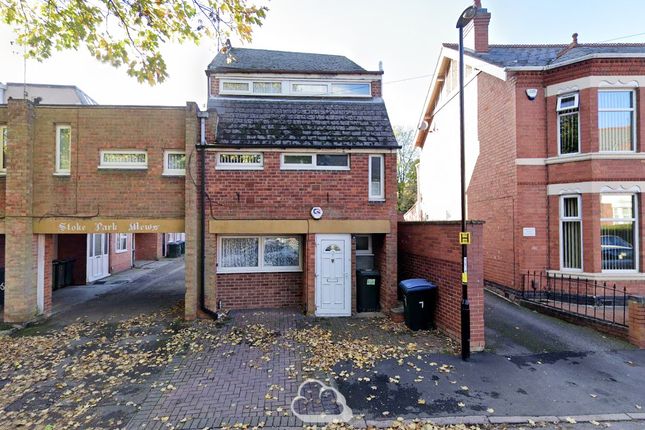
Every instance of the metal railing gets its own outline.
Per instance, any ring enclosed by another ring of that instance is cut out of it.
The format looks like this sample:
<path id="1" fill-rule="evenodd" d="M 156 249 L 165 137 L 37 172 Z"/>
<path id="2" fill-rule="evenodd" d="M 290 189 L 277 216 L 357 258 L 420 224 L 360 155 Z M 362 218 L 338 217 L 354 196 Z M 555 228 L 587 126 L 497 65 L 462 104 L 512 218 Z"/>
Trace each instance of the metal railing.
<path id="1" fill-rule="evenodd" d="M 624 327 L 628 325 L 627 305 L 628 295 L 625 287 L 619 287 L 614 283 L 609 285 L 605 282 L 600 282 L 593 280 L 584 279 L 570 275 L 552 274 L 544 272 L 527 272 L 523 277 L 521 294 L 523 299 L 543 306 L 556 309 L 562 312 Z"/>

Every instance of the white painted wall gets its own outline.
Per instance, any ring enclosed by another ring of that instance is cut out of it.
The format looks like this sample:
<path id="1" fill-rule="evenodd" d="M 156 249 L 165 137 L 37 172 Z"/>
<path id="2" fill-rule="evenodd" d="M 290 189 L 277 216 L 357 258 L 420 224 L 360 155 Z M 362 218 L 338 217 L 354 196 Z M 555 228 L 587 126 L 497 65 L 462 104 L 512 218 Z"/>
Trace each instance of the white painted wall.
<path id="1" fill-rule="evenodd" d="M 420 165 L 418 176 L 419 205 L 418 209 L 421 219 L 428 220 L 457 220 L 461 218 L 460 205 L 460 150 L 459 127 L 459 98 L 458 91 L 454 91 L 443 104 L 438 104 L 435 116 L 420 156 Z M 477 113 L 477 76 L 466 80 L 467 84 L 464 91 L 465 103 L 466 176 L 467 185 L 469 183 L 479 152 Z"/>

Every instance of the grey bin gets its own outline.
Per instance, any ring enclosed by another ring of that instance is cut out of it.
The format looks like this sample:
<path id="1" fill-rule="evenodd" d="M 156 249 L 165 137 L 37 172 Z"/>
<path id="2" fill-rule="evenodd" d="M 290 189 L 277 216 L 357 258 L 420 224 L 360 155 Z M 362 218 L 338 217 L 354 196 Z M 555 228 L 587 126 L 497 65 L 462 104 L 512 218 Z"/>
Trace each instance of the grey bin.
<path id="1" fill-rule="evenodd" d="M 177 242 L 171 242 L 169 243 L 168 244 L 168 252 L 167 257 L 170 258 L 177 258 L 181 256 L 181 245 Z"/>
<path id="2" fill-rule="evenodd" d="M 436 286 L 425 279 L 408 279 L 400 282 L 399 287 L 403 295 L 405 323 L 412 330 L 423 330 L 435 328 L 435 314 L 438 290 Z"/>

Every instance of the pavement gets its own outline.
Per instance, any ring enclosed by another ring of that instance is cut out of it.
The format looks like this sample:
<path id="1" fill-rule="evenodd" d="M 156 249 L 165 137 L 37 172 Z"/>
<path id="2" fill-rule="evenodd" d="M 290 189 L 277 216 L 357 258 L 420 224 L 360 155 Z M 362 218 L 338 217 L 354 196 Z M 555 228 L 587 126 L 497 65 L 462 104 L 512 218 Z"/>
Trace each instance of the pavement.
<path id="1" fill-rule="evenodd" d="M 393 359 L 381 362 L 370 372 L 340 363 L 337 370 L 353 373 L 353 377 L 338 381 L 338 386 L 355 414 L 364 414 L 368 422 L 384 420 L 383 411 L 388 411 L 387 417 L 400 416 L 407 419 L 445 417 L 444 422 L 458 422 L 468 416 L 467 422 L 480 423 L 520 420 L 526 424 L 530 416 L 535 421 L 566 421 L 566 417 L 587 416 L 587 421 L 644 419 L 645 395 L 645 350 L 636 350 L 623 341 L 522 308 L 487 292 L 485 308 L 487 351 L 473 355 L 468 362 L 461 361 L 459 357 L 442 354 L 419 355 L 401 365 Z M 366 377 L 371 378 L 369 383 L 360 382 Z M 645 422 L 641 422 L 637 428 L 645 428 Z"/>

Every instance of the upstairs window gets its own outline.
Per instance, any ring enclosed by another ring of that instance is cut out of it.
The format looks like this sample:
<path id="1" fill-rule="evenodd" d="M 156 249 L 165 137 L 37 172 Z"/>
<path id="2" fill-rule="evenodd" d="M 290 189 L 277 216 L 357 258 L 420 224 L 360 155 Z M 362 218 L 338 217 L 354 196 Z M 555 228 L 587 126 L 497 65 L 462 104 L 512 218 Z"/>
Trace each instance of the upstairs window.
<path id="1" fill-rule="evenodd" d="M 220 94 L 225 95 L 281 96 L 300 97 L 371 97 L 371 82 L 349 81 L 342 82 L 317 80 L 253 80 L 233 79 L 233 80 L 220 80 Z"/>
<path id="2" fill-rule="evenodd" d="M 600 151 L 617 152 L 633 151 L 635 147 L 635 113 L 634 92 L 631 90 L 617 90 L 605 91 L 603 90 L 598 92 L 598 120 L 600 147 Z"/>
<path id="3" fill-rule="evenodd" d="M 147 169 L 147 152 L 142 150 L 106 150 L 100 152 L 100 160 L 99 169 Z"/>
<path id="4" fill-rule="evenodd" d="M 218 155 L 216 168 L 224 170 L 259 170 L 263 169 L 263 153 L 219 153 Z"/>
<path id="5" fill-rule="evenodd" d="M 581 199 L 579 195 L 573 196 L 564 196 L 561 198 L 560 211 L 560 220 L 561 242 L 560 246 L 561 256 L 561 268 L 564 270 L 582 270 L 582 228 L 581 205 Z"/>
<path id="6" fill-rule="evenodd" d="M 0 174 L 6 174 L 6 160 L 7 142 L 7 138 L 8 130 L 7 126 L 0 126 Z"/>
<path id="7" fill-rule="evenodd" d="M 576 93 L 560 96 L 559 95 L 557 101 L 558 123 L 558 129 L 559 155 L 575 154 L 580 152 L 579 108 L 579 95 Z"/>
<path id="8" fill-rule="evenodd" d="M 239 93 L 248 93 L 250 90 L 250 82 L 222 81 L 222 92 Z"/>
<path id="9" fill-rule="evenodd" d="M 385 200 L 384 185 L 384 157 L 381 155 L 369 155 L 369 170 L 368 174 L 369 180 L 369 200 L 374 201 L 380 201 Z"/>
<path id="10" fill-rule="evenodd" d="M 56 127 L 56 158 L 55 173 L 66 175 L 70 173 L 71 167 L 71 127 L 66 125 L 60 125 Z"/>
<path id="11" fill-rule="evenodd" d="M 284 153 L 281 158 L 281 169 L 286 170 L 349 170 L 349 154 L 325 154 L 321 153 L 317 154 L 298 154 Z"/>
<path id="12" fill-rule="evenodd" d="M 164 170 L 163 174 L 167 176 L 184 176 L 186 167 L 186 156 L 184 151 L 178 151 L 170 150 L 164 152 Z"/>
<path id="13" fill-rule="evenodd" d="M 282 82 L 253 82 L 253 94 L 282 94 Z"/>
<path id="14" fill-rule="evenodd" d="M 336 96 L 348 97 L 359 96 L 370 96 L 371 92 L 370 83 L 337 83 L 339 84 L 332 83 L 331 90 L 332 94 Z"/>
<path id="15" fill-rule="evenodd" d="M 304 83 L 293 83 L 291 89 L 291 93 L 297 93 L 305 95 L 328 95 L 328 84 Z"/>

